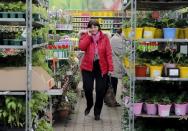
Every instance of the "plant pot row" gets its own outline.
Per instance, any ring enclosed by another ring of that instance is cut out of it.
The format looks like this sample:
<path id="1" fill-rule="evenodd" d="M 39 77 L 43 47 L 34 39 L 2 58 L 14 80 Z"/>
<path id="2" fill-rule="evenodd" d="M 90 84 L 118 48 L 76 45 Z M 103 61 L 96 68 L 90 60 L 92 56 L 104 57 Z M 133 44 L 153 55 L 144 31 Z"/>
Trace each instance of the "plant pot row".
<path id="1" fill-rule="evenodd" d="M 22 44 L 22 40 L 14 39 L 4 39 L 0 40 L 0 45 L 16 45 L 21 46 Z"/>
<path id="2" fill-rule="evenodd" d="M 149 70 L 150 77 L 160 77 L 162 76 L 163 68 L 164 70 L 164 75 L 169 77 L 173 77 L 188 78 L 188 67 L 182 67 L 184 66 L 180 67 L 182 66 L 176 67 L 176 65 L 174 64 L 164 64 L 164 66 L 160 65 L 161 66 L 149 66 L 149 67 L 145 65 L 136 65 L 135 69 L 135 73 L 136 77 L 147 77 L 148 71 L 146 70 L 150 69 Z M 170 73 L 170 69 L 176 70 L 175 71 L 175 73 Z"/>
<path id="3" fill-rule="evenodd" d="M 32 43 L 33 45 L 40 44 L 44 43 L 44 39 L 42 38 L 38 38 L 40 37 L 36 38 L 32 38 Z"/>
<path id="4" fill-rule="evenodd" d="M 170 116 L 172 110 L 174 110 L 175 114 L 175 115 L 180 116 L 186 116 L 184 115 L 188 114 L 188 104 L 167 104 L 169 105 L 161 104 L 156 104 L 144 103 L 146 104 L 142 103 L 134 103 L 133 110 L 135 115 L 139 115 L 143 113 L 143 110 L 145 110 L 146 114 L 149 115 L 158 115 L 162 117 L 166 117 Z"/>
<path id="5" fill-rule="evenodd" d="M 26 16 L 24 12 L 0 12 L 0 18 L 25 18 L 25 16 Z"/>
<path id="6" fill-rule="evenodd" d="M 33 14 L 33 21 L 43 22 L 41 23 L 46 22 L 47 22 L 47 20 L 43 18 L 41 14 Z"/>
<path id="7" fill-rule="evenodd" d="M 187 39 L 188 37 L 188 28 L 166 28 L 160 29 L 152 27 L 144 27 L 142 28 L 136 28 L 136 32 L 135 39 L 140 39 L 144 38 L 147 39 L 158 38 L 173 39 L 177 38 L 182 39 Z M 124 34 L 126 38 L 130 38 L 131 36 L 131 28 L 125 28 L 124 30 Z"/>

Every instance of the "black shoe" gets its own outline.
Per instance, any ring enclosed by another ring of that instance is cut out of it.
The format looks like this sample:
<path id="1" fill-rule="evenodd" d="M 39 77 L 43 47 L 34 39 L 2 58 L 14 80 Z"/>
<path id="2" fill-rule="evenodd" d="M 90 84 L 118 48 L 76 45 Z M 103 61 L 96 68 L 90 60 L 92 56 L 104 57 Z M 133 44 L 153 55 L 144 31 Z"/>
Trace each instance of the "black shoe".
<path id="1" fill-rule="evenodd" d="M 98 115 L 96 115 L 95 118 L 96 121 L 100 120 L 100 116 Z"/>
<path id="2" fill-rule="evenodd" d="M 85 111 L 85 115 L 86 117 L 89 113 L 90 111 L 91 110 L 86 108 Z"/>
<path id="3" fill-rule="evenodd" d="M 115 104 L 116 108 L 117 107 L 121 106 L 117 101 Z"/>

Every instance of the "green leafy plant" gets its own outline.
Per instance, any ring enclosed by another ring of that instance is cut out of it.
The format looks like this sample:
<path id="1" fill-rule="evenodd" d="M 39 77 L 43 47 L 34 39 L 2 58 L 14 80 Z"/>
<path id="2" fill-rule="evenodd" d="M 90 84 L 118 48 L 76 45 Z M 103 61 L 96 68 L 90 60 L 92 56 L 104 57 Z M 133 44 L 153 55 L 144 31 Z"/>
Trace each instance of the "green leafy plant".
<path id="1" fill-rule="evenodd" d="M 39 49 L 41 50 L 34 50 L 33 52 L 32 63 L 33 61 L 33 66 L 40 66 L 45 70 L 51 75 L 53 74 L 52 71 L 48 66 L 48 65 L 45 60 L 46 56 L 45 50 L 43 49 Z"/>
<path id="2" fill-rule="evenodd" d="M 178 19 L 175 24 L 177 26 L 175 27 L 182 28 L 187 27 L 188 23 L 188 20 L 186 19 Z"/>
<path id="3" fill-rule="evenodd" d="M 177 104 L 181 104 L 186 102 L 187 101 L 186 92 L 181 93 L 178 97 L 176 97 L 175 101 Z"/>
<path id="4" fill-rule="evenodd" d="M 157 57 L 156 59 L 151 60 L 151 63 L 150 64 L 154 66 L 156 65 L 160 65 L 163 64 L 163 59 L 162 61 L 161 57 Z"/>
<path id="5" fill-rule="evenodd" d="M 157 104 L 158 102 L 158 96 L 154 95 L 152 96 L 148 96 L 146 99 L 147 104 L 148 103 Z"/>
<path id="6" fill-rule="evenodd" d="M 77 93 L 73 90 L 68 90 L 66 93 L 66 95 L 69 101 L 69 103 L 73 105 L 74 104 L 77 102 Z"/>
<path id="7" fill-rule="evenodd" d="M 154 27 L 155 26 L 155 22 L 154 19 L 153 19 L 149 17 L 145 17 L 147 18 L 143 18 L 140 24 L 142 28 L 143 27 L 147 27 L 145 26 L 150 27 Z"/>
<path id="8" fill-rule="evenodd" d="M 171 102 L 170 98 L 168 96 L 165 96 L 160 98 L 162 100 L 159 102 L 162 102 L 162 104 L 170 104 Z"/>
<path id="9" fill-rule="evenodd" d="M 163 23 L 164 28 L 172 28 L 176 27 L 176 23 L 175 25 L 176 21 L 175 19 L 171 19 L 166 17 L 164 18 L 161 19 L 161 20 Z"/>
<path id="10" fill-rule="evenodd" d="M 30 102 L 29 103 L 30 108 L 31 108 L 33 120 L 38 114 L 40 110 L 41 111 L 47 106 L 48 102 L 48 95 L 45 93 L 41 92 L 38 92 L 34 93 Z"/>
<path id="11" fill-rule="evenodd" d="M 37 126 L 36 131 L 54 131 L 54 130 L 51 124 L 44 119 L 40 119 L 38 122 Z"/>
<path id="12" fill-rule="evenodd" d="M 179 60 L 179 65 L 183 66 L 184 67 L 188 67 L 188 60 L 186 55 L 185 54 L 181 54 Z"/>
<path id="13" fill-rule="evenodd" d="M 11 127 L 23 127 L 25 119 L 24 115 L 25 113 L 25 104 L 23 100 L 24 99 L 14 97 L 12 96 L 9 96 L 5 97 L 5 106 L 1 109 L 0 110 L 0 120 L 6 122 L 4 123 L 8 123 L 10 126 Z"/>
<path id="14" fill-rule="evenodd" d="M 176 130 L 172 128 L 169 128 L 164 131 L 176 131 Z"/>

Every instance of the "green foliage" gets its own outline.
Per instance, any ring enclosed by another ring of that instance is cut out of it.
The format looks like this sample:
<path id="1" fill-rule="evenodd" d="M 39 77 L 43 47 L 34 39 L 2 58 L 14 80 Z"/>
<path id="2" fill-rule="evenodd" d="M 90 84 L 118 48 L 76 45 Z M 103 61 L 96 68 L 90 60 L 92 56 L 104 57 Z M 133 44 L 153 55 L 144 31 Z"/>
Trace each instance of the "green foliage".
<path id="1" fill-rule="evenodd" d="M 142 18 L 141 24 L 140 22 L 141 27 L 147 27 L 145 26 L 150 27 L 154 27 L 155 26 L 155 22 L 154 19 L 150 18 L 151 17 L 147 17 L 143 19 Z M 138 20 L 138 22 L 139 22 L 139 21 Z"/>
<path id="2" fill-rule="evenodd" d="M 20 1 L 16 2 L 0 2 L 0 11 L 4 12 L 8 11 L 6 12 L 22 12 L 26 10 L 26 4 Z"/>
<path id="3" fill-rule="evenodd" d="M 164 18 L 162 18 L 161 21 L 163 22 L 164 28 L 175 28 L 176 27 L 175 22 L 176 24 L 176 20 L 175 19 L 171 19 L 166 17 Z"/>
<path id="4" fill-rule="evenodd" d="M 46 121 L 45 119 L 40 119 L 38 122 L 37 126 L 36 131 L 54 131 L 54 130 L 51 124 Z"/>
<path id="5" fill-rule="evenodd" d="M 152 59 L 150 64 L 154 66 L 156 65 L 160 65 L 164 63 L 162 59 L 160 58 L 162 57 L 157 57 L 156 59 Z"/>
<path id="6" fill-rule="evenodd" d="M 34 3 L 32 6 L 32 13 L 35 14 L 40 14 L 42 18 L 47 19 L 48 19 L 48 14 L 46 9 L 40 6 L 36 6 Z"/>
<path id="7" fill-rule="evenodd" d="M 6 96 L 5 99 L 5 106 L 1 109 L 0 110 L 0 120 L 6 123 L 12 127 L 23 127 L 23 124 L 25 120 L 24 114 L 25 116 L 25 101 L 24 103 L 23 99 L 14 97 L 12 96 Z"/>
<path id="8" fill-rule="evenodd" d="M 170 104 L 171 102 L 170 98 L 168 96 L 165 96 L 160 98 L 161 100 L 159 101 L 163 103 L 161 104 Z"/>
<path id="9" fill-rule="evenodd" d="M 33 61 L 33 66 L 40 66 L 45 70 L 51 75 L 53 74 L 51 70 L 48 66 L 47 62 L 45 61 L 46 55 L 45 50 L 43 49 L 39 49 L 41 50 L 34 50 L 33 52 L 32 63 Z"/>
<path id="10" fill-rule="evenodd" d="M 46 107 L 48 103 L 48 95 L 45 93 L 41 92 L 37 92 L 35 93 L 34 93 L 30 102 L 29 101 L 29 105 L 31 109 L 32 113 L 32 117 L 35 118 L 37 116 L 38 112 L 43 110 L 45 106 Z"/>
<path id="11" fill-rule="evenodd" d="M 77 102 L 77 93 L 73 90 L 68 90 L 70 91 L 66 92 L 66 95 L 69 101 L 69 103 L 73 105 L 74 104 Z"/>
<path id="12" fill-rule="evenodd" d="M 188 20 L 186 19 L 178 19 L 175 24 L 177 28 L 183 28 L 188 26 Z"/>

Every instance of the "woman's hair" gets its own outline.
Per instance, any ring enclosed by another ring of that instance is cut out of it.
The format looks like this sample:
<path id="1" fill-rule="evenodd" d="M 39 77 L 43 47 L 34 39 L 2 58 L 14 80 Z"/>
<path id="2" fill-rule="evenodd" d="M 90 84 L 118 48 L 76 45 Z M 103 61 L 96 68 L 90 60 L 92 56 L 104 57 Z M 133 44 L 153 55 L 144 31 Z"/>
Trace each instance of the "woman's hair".
<path id="1" fill-rule="evenodd" d="M 117 32 L 120 36 L 122 32 L 122 28 L 118 28 L 116 31 L 116 34 Z"/>
<path id="2" fill-rule="evenodd" d="M 88 23 L 87 28 L 91 28 L 93 26 L 91 25 L 98 26 L 99 32 L 101 29 L 99 22 L 96 20 L 90 20 Z"/>

